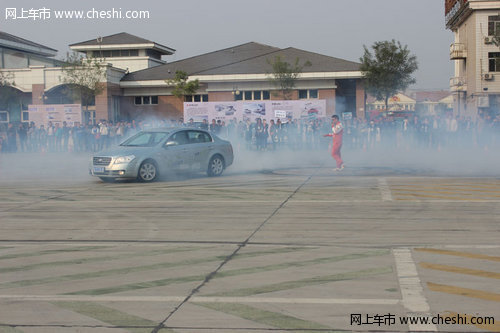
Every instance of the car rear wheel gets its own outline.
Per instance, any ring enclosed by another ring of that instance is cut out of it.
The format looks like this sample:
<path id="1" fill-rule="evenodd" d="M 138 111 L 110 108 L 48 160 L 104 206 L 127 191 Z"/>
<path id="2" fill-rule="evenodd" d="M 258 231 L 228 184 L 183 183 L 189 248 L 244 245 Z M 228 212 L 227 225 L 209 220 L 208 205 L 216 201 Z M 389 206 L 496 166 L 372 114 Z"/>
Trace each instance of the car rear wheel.
<path id="1" fill-rule="evenodd" d="M 224 160 L 220 155 L 216 155 L 211 158 L 209 163 L 207 172 L 208 176 L 213 177 L 219 176 L 223 173 L 225 166 Z"/>
<path id="2" fill-rule="evenodd" d="M 158 169 L 154 161 L 150 160 L 145 160 L 141 165 L 138 172 L 138 180 L 144 182 L 151 182 L 157 179 L 158 175 Z"/>

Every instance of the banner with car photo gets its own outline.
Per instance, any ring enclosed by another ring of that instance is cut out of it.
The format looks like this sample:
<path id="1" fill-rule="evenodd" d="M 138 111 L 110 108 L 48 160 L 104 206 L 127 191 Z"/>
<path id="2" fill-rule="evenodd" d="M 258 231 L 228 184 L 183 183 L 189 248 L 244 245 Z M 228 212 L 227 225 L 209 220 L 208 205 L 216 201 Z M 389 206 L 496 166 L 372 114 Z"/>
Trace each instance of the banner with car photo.
<path id="1" fill-rule="evenodd" d="M 28 108 L 29 115 L 29 119 L 25 119 L 30 122 L 34 122 L 36 126 L 42 125 L 47 126 L 50 121 L 54 126 L 57 122 L 62 128 L 63 122 L 66 122 L 69 127 L 71 127 L 76 123 L 81 123 L 82 119 L 81 104 L 56 104 L 52 105 L 29 105 Z"/>
<path id="2" fill-rule="evenodd" d="M 245 101 L 223 102 L 201 102 L 197 103 L 187 102 L 184 103 L 184 119 L 187 123 L 191 118 L 195 123 L 199 123 L 205 120 L 210 123 L 213 119 L 228 122 L 235 118 L 237 122 L 249 120 L 253 122 L 257 118 L 265 119 L 269 122 L 272 119 L 276 120 L 279 119 L 283 122 L 303 119 L 310 120 L 326 117 L 326 100 L 314 99 L 316 100 L 306 100 L 282 101 L 278 100 L 260 101 Z"/>

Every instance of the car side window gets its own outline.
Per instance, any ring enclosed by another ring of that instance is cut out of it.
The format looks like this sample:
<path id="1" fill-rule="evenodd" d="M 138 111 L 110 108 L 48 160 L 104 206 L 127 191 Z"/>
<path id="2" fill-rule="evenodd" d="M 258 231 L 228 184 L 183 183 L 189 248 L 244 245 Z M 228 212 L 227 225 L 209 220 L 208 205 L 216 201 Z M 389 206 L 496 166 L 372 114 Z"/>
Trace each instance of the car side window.
<path id="1" fill-rule="evenodd" d="M 210 136 L 206 133 L 201 131 L 188 131 L 188 135 L 189 143 L 202 143 L 211 142 L 212 140 Z"/>
<path id="2" fill-rule="evenodd" d="M 173 141 L 174 142 L 178 145 L 183 145 L 188 143 L 189 142 L 188 139 L 186 132 L 187 131 L 182 131 L 174 133 L 170 138 L 169 138 L 167 142 Z"/>

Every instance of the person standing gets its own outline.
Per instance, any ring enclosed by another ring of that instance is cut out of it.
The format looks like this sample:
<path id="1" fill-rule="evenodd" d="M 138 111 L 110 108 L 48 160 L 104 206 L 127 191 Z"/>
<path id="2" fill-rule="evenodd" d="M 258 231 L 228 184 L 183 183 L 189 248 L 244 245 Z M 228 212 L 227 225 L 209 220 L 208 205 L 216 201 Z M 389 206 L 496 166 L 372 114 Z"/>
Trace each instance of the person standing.
<path id="1" fill-rule="evenodd" d="M 269 135 L 269 126 L 266 122 L 266 119 L 263 119 L 262 122 L 263 131 L 262 134 L 262 148 L 265 152 L 267 149 L 267 143 Z"/>
<path id="2" fill-rule="evenodd" d="M 332 133 L 326 134 L 325 133 L 324 137 L 332 137 L 333 139 L 332 145 L 332 149 L 331 153 L 336 162 L 336 167 L 335 171 L 339 171 L 344 169 L 344 164 L 341 158 L 341 152 L 343 133 L 343 127 L 337 115 L 332 115 Z"/>
<path id="3" fill-rule="evenodd" d="M 17 131 L 13 124 L 9 122 L 8 126 L 7 133 L 6 151 L 14 153 L 17 152 Z"/>

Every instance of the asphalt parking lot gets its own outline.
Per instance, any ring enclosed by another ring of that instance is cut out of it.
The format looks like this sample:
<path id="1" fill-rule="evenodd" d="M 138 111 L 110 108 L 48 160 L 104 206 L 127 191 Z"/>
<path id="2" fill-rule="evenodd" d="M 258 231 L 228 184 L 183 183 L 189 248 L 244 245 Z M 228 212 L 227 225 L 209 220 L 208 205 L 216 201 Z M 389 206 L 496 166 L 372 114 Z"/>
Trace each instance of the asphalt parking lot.
<path id="1" fill-rule="evenodd" d="M 307 158 L 275 159 L 271 162 L 240 162 L 219 179 L 195 175 L 148 184 L 132 182 L 104 183 L 87 175 L 87 156 L 18 154 L 0 156 L 0 332 L 325 332 L 348 331 L 444 331 L 461 332 L 500 331 L 500 253 L 499 236 L 500 208 L 500 175 L 493 171 L 437 172 L 428 165 L 397 168 L 378 162 L 368 167 L 353 155 L 346 172 L 334 173 L 328 154 L 310 154 Z M 445 318 L 493 317 L 496 322 L 469 324 L 402 324 L 399 318 L 438 316 Z"/>

